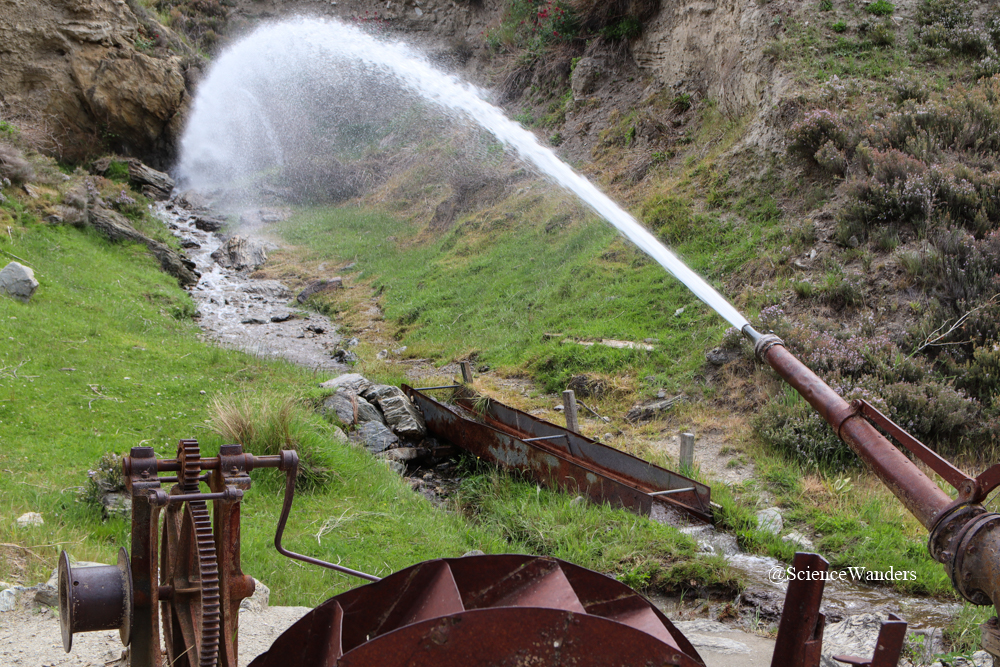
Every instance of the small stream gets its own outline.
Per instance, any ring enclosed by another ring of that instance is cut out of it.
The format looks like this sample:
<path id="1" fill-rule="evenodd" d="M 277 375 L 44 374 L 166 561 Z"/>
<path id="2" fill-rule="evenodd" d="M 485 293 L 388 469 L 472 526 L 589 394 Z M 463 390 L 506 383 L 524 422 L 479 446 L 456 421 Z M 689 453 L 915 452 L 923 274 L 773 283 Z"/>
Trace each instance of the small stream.
<path id="1" fill-rule="evenodd" d="M 196 214 L 172 200 L 157 203 L 154 208 L 155 213 L 181 241 L 184 251 L 195 264 L 201 275 L 198 283 L 190 292 L 198 307 L 198 322 L 206 337 L 225 347 L 240 350 L 260 357 L 281 358 L 316 371 L 346 372 L 349 368 L 333 359 L 333 352 L 344 342 L 335 325 L 324 315 L 289 306 L 295 297 L 287 287 L 278 281 L 253 279 L 248 274 L 221 267 L 211 255 L 222 247 L 223 241 L 218 234 L 199 230 L 195 225 Z"/>
<path id="2" fill-rule="evenodd" d="M 828 616 L 828 624 L 848 616 L 866 613 L 894 613 L 907 621 L 909 630 L 928 630 L 947 626 L 961 607 L 961 603 L 940 601 L 933 598 L 909 596 L 885 587 L 866 585 L 860 582 L 848 579 L 827 581 L 824 587 L 822 612 Z M 777 601 L 779 608 L 787 590 L 787 582 L 773 581 L 768 574 L 777 569 L 785 569 L 788 565 L 771 557 L 750 555 L 740 551 L 735 535 L 716 531 L 713 527 L 700 525 L 681 528 L 681 532 L 688 534 L 697 541 L 703 552 L 722 555 L 732 566 L 745 573 L 748 579 L 748 597 L 755 600 L 772 598 Z"/>

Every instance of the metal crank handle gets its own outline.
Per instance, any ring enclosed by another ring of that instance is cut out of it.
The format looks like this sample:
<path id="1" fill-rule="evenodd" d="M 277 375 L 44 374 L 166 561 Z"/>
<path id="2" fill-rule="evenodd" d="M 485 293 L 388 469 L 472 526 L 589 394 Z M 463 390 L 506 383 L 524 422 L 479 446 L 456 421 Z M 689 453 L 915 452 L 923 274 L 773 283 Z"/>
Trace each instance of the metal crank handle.
<path id="1" fill-rule="evenodd" d="M 280 454 L 281 460 L 278 469 L 286 472 L 286 484 L 282 509 L 275 536 L 275 547 L 278 552 L 287 557 L 334 570 L 343 573 L 374 582 L 380 581 L 379 577 L 286 550 L 281 544 L 281 540 L 291 508 L 294 496 L 294 487 L 298 469 L 299 459 L 297 453 L 292 450 L 282 450 Z"/>

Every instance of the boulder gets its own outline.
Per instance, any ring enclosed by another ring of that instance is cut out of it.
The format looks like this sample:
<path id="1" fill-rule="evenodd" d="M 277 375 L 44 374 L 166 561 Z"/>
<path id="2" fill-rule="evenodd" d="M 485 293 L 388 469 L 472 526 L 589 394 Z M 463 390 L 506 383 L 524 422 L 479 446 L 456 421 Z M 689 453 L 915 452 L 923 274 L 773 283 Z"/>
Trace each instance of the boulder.
<path id="1" fill-rule="evenodd" d="M 196 228 L 202 231 L 209 232 L 219 232 L 224 226 L 227 221 L 223 218 L 207 214 L 202 214 L 198 213 L 193 216 L 193 223 Z"/>
<path id="2" fill-rule="evenodd" d="M 331 388 L 335 389 L 344 388 L 349 390 L 354 393 L 367 397 L 367 393 L 373 385 L 363 376 L 357 373 L 350 373 L 342 375 L 318 385 L 322 388 Z"/>
<path id="3" fill-rule="evenodd" d="M 378 409 L 363 398 L 344 388 L 340 388 L 331 396 L 326 399 L 323 404 L 324 411 L 331 411 L 335 413 L 340 422 L 346 425 L 362 424 L 368 422 L 377 422 L 384 425 L 384 420 Z"/>
<path id="4" fill-rule="evenodd" d="M 419 438 L 426 434 L 426 426 L 422 416 L 406 396 L 390 396 L 380 400 L 379 405 L 382 409 L 386 423 L 394 432 L 403 437 L 412 438 Z"/>
<path id="5" fill-rule="evenodd" d="M 356 437 L 370 452 L 375 453 L 383 452 L 398 443 L 398 437 L 383 424 L 380 422 L 370 421 L 362 424 L 356 433 Z"/>
<path id="6" fill-rule="evenodd" d="M 138 160 L 130 159 L 128 163 L 129 176 L 132 182 L 140 187 L 143 194 L 151 199 L 160 200 L 166 200 L 175 186 L 174 180 L 165 173 L 151 168 Z"/>
<path id="7" fill-rule="evenodd" d="M 0 290 L 12 297 L 23 302 L 28 302 L 33 295 L 39 284 L 35 277 L 32 269 L 17 262 L 11 262 L 0 271 Z"/>
<path id="8" fill-rule="evenodd" d="M 28 512 L 17 518 L 17 523 L 19 527 L 30 527 L 44 525 L 44 521 L 42 515 L 36 512 Z"/>
<path id="9" fill-rule="evenodd" d="M 232 236 L 220 248 L 210 255 L 220 266 L 238 271 L 252 271 L 261 266 L 267 261 L 267 255 L 263 244 L 255 240 L 239 236 Z"/>
<path id="10" fill-rule="evenodd" d="M 404 463 L 430 457 L 430 450 L 422 447 L 396 447 L 398 448 L 389 449 L 378 455 L 386 459 Z"/>
<path id="11" fill-rule="evenodd" d="M 117 212 L 95 204 L 90 213 L 88 224 L 113 242 L 133 242 L 145 245 L 158 260 L 163 270 L 177 279 L 181 286 L 189 286 L 197 283 L 200 275 L 195 269 L 194 263 L 171 248 L 138 232 L 125 217 Z"/>
<path id="12" fill-rule="evenodd" d="M 329 280 L 320 280 L 309 283 L 299 294 L 295 299 L 300 303 L 304 303 L 310 297 L 316 294 L 342 288 L 343 286 L 342 280 L 339 276 Z"/>
<path id="13" fill-rule="evenodd" d="M 371 386 L 359 392 L 364 398 L 370 402 L 378 404 L 382 399 L 392 397 L 403 397 L 404 395 L 401 389 L 392 385 L 371 385 Z"/>

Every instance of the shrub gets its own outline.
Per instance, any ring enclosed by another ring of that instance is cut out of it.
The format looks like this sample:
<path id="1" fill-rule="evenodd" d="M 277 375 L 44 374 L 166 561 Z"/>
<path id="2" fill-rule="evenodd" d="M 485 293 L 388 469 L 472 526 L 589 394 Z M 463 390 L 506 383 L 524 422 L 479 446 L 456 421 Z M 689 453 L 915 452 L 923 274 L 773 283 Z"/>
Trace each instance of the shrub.
<path id="1" fill-rule="evenodd" d="M 842 20 L 838 20 L 831 25 L 832 30 L 837 33 L 842 33 L 846 31 L 848 26 L 846 22 Z"/>
<path id="2" fill-rule="evenodd" d="M 876 0 L 867 6 L 867 11 L 872 14 L 878 16 L 888 16 L 894 13 L 895 7 L 892 3 L 887 0 Z"/>
<path id="3" fill-rule="evenodd" d="M 814 158 L 817 164 L 825 170 L 831 173 L 842 176 L 846 173 L 848 165 L 847 155 L 835 145 L 833 141 L 827 141 L 815 153 Z"/>
<path id="4" fill-rule="evenodd" d="M 28 182 L 34 179 L 34 170 L 30 164 L 19 149 L 7 143 L 0 142 L 0 179 L 6 178 L 13 182 L 18 183 Z"/>
<path id="5" fill-rule="evenodd" d="M 832 142 L 833 147 L 843 150 L 848 144 L 848 132 L 846 126 L 835 113 L 827 109 L 815 109 L 808 112 L 802 120 L 793 124 L 788 133 L 791 140 L 790 149 L 798 152 L 808 159 L 815 160 L 815 153 L 828 142 Z"/>

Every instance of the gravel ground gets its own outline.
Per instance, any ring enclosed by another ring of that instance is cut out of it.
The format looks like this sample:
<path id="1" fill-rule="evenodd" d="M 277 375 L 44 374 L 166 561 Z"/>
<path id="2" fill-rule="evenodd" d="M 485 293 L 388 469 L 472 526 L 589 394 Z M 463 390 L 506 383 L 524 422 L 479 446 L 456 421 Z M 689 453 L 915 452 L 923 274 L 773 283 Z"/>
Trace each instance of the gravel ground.
<path id="1" fill-rule="evenodd" d="M 68 654 L 63 651 L 58 615 L 55 610 L 46 607 L 30 608 L 19 606 L 16 610 L 0 613 L 0 665 L 7 667 L 110 667 L 116 664 L 123 650 L 117 631 L 111 632 L 91 632 L 74 635 L 72 652 Z M 240 666 L 245 667 L 253 658 L 267 650 L 279 634 L 310 610 L 306 607 L 270 607 L 262 611 L 241 611 L 239 632 L 240 650 Z"/>

